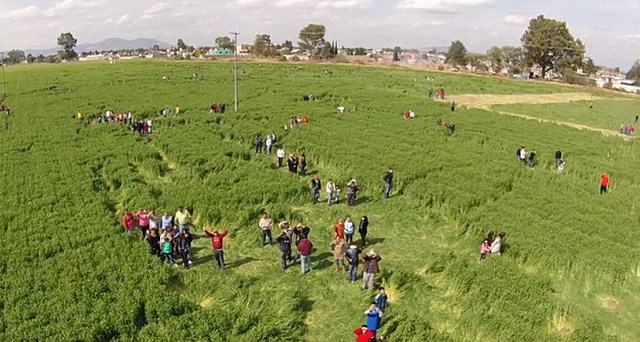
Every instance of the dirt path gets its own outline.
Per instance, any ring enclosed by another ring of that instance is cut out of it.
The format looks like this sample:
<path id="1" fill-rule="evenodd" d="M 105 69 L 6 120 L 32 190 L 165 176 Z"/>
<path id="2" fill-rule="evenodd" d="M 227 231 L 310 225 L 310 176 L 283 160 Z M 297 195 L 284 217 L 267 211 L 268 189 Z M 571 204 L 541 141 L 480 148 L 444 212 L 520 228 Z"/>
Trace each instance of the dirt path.
<path id="1" fill-rule="evenodd" d="M 496 113 L 531 120 L 535 120 L 542 123 L 553 123 L 574 128 L 581 130 L 587 130 L 601 133 L 605 136 L 617 136 L 627 140 L 633 138 L 613 130 L 609 130 L 585 125 L 570 122 L 541 118 L 528 115 L 491 109 L 495 105 L 522 104 L 540 104 L 563 103 L 568 103 L 576 101 L 589 101 L 601 99 L 589 93 L 556 93 L 554 94 L 528 94 L 506 95 L 482 94 L 466 94 L 449 96 L 446 101 L 455 101 L 459 106 L 473 107 L 487 110 Z"/>

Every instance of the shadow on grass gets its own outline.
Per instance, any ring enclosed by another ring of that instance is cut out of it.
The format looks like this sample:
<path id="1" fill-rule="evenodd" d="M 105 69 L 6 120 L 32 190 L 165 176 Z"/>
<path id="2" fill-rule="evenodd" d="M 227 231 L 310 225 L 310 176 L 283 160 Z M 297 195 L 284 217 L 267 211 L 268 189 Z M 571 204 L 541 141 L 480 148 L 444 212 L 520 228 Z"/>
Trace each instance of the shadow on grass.
<path id="1" fill-rule="evenodd" d="M 333 254 L 329 252 L 324 252 L 315 257 L 315 261 L 313 257 L 312 260 L 315 264 L 314 270 L 320 270 L 325 269 L 331 266 L 332 262 L 331 258 Z"/>

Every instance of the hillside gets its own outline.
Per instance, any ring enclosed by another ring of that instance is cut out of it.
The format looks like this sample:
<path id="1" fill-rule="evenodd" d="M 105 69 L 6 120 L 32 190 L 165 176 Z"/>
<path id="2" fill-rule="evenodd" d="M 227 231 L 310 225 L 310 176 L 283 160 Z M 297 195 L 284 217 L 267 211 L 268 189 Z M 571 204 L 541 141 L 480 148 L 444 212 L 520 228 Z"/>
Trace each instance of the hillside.
<path id="1" fill-rule="evenodd" d="M 233 113 L 233 68 L 225 62 L 126 61 L 114 64 L 29 65 L 6 68 L 12 117 L 0 114 L 0 216 L 5 245 L 0 251 L 0 340 L 162 341 L 167 340 L 237 341 L 351 341 L 374 294 L 346 281 L 344 273 L 336 273 L 330 248 L 333 223 L 349 214 L 355 220 L 369 216 L 369 246 L 381 255 L 379 283 L 386 287 L 391 301 L 380 331 L 387 341 L 635 341 L 640 334 L 640 286 L 638 205 L 634 203 L 640 186 L 636 173 L 640 158 L 636 140 L 553 123 L 556 119 L 615 131 L 621 122 L 632 122 L 640 101 L 577 89 L 524 81 L 420 71 L 302 64 L 241 64 L 239 113 Z M 195 220 L 194 265 L 188 270 L 160 263 L 137 234 L 123 234 L 120 222 L 124 209 L 150 208 L 174 213 L 180 205 L 190 210 Z M 278 246 L 261 248 L 258 219 L 266 211 L 277 221 L 304 222 L 311 230 L 314 271 L 302 276 L 298 265 L 281 272 Z M 253 152 L 255 132 L 276 133 L 286 153 L 307 154 L 309 175 L 302 177 L 277 168 L 275 157 Z M 362 187 L 355 207 L 327 205 L 324 190 L 319 204 L 311 204 L 310 176 L 317 173 L 323 182 L 332 178 L 346 191 L 346 181 L 355 177 Z M 88 118 L 110 109 L 153 119 L 153 133 L 147 138 L 130 131 L 122 124 L 86 124 L 70 117 L 79 110 Z M 430 89 L 444 88 L 453 97 L 474 94 L 519 95 L 539 102 L 472 105 L 462 102 L 452 114 L 448 100 L 438 102 L 425 96 Z M 218 271 L 203 226 L 230 230 L 224 244 L 228 270 Z M 488 231 L 507 232 L 504 254 L 478 262 L 480 243 Z M 514 153 L 521 144 L 538 151 L 538 164 L 532 170 L 516 160 Z M 382 177 L 388 168 L 395 169 L 395 186 L 388 201 L 382 200 Z M 606 196 L 597 194 L 600 173 L 608 172 L 613 182 Z M 285 131 L 283 127 L 293 115 L 308 116 L 310 123 Z M 555 172 L 553 154 L 560 147 L 568 166 L 562 174 Z M 182 114 L 162 119 L 160 109 L 180 105 Z M 435 124 L 437 118 L 457 124 L 453 136 Z M 210 103 L 227 102 L 226 114 L 209 114 Z M 507 111 L 551 120 L 545 123 L 499 113 Z M 588 101 L 569 102 L 569 98 L 584 99 L 593 94 L 595 111 L 588 110 Z M 540 100 L 558 93 L 567 100 L 550 104 Z M 418 118 L 405 121 L 402 114 L 412 109 Z M 313 94 L 318 101 L 302 102 L 304 94 Z M 340 104 L 348 109 L 340 116 L 334 111 Z"/>

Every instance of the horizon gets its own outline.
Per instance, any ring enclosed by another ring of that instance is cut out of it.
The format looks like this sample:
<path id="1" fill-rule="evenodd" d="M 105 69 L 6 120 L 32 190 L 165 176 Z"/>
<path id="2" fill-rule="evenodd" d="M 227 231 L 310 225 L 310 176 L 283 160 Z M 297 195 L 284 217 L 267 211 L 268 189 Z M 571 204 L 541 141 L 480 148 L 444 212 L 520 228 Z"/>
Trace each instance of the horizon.
<path id="1" fill-rule="evenodd" d="M 532 4 L 522 1 L 511 3 L 501 0 L 326 0 L 315 2 L 308 0 L 234 0 L 226 3 L 218 0 L 203 4 L 190 0 L 170 2 L 143 0 L 135 2 L 96 0 L 43 0 L 39 1 L 0 0 L 7 37 L 0 42 L 0 51 L 52 49 L 60 32 L 71 32 L 78 40 L 78 45 L 98 43 L 109 38 L 131 39 L 155 39 L 174 46 L 179 37 L 191 46 L 212 46 L 217 36 L 229 36 L 230 31 L 240 31 L 239 44 L 252 44 L 256 34 L 270 34 L 275 45 L 290 39 L 296 45 L 299 30 L 310 23 L 323 24 L 327 29 L 326 39 L 347 47 L 381 48 L 399 46 L 405 49 L 420 49 L 424 47 L 448 47 L 453 40 L 461 40 L 470 52 L 484 53 L 492 46 L 521 46 L 520 38 L 526 29 L 530 19 L 540 14 L 546 17 L 566 22 L 572 35 L 585 42 L 587 51 L 585 56 L 593 58 L 596 64 L 627 71 L 640 56 L 640 29 L 634 28 L 635 13 L 640 13 L 640 3 L 629 0 L 622 0 L 613 7 L 594 0 L 585 0 L 577 11 L 573 2 L 544 0 Z"/>

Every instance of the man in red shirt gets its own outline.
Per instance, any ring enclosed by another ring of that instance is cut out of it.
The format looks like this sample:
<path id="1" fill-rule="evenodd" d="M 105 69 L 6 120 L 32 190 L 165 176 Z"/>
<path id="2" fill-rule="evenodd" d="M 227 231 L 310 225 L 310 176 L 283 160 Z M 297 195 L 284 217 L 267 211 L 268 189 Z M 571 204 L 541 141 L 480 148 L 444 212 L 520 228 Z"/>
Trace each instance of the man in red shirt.
<path id="1" fill-rule="evenodd" d="M 205 234 L 211 238 L 211 244 L 213 249 L 214 257 L 217 263 L 220 270 L 224 271 L 225 267 L 223 248 L 223 241 L 224 237 L 228 234 L 228 230 L 226 230 L 220 234 L 217 230 L 212 233 L 205 227 L 204 230 Z"/>
<path id="2" fill-rule="evenodd" d="M 375 335 L 372 331 L 368 329 L 367 325 L 363 325 L 363 326 L 355 330 L 354 329 L 354 334 L 358 336 L 356 341 L 359 342 L 369 342 L 373 337 L 374 339 Z"/>
<path id="3" fill-rule="evenodd" d="M 600 193 L 601 195 L 607 192 L 609 183 L 610 181 L 609 176 L 605 173 L 604 172 L 601 176 L 601 180 Z"/>

